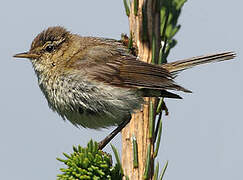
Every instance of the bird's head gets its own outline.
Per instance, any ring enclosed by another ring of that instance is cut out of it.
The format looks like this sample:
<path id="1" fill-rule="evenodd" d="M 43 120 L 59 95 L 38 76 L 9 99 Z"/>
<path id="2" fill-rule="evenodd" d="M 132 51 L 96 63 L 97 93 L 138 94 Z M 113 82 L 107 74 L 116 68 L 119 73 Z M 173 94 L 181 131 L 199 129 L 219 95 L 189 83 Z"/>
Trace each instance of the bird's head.
<path id="1" fill-rule="evenodd" d="M 67 46 L 71 33 L 64 28 L 59 26 L 54 26 L 56 27 L 50 27 L 37 35 L 32 42 L 31 46 L 29 51 L 22 53 L 15 54 L 14 57 L 19 58 L 26 58 L 30 59 L 36 71 L 41 71 L 55 67 L 57 64 L 61 62 L 63 58 L 63 54 Z"/>

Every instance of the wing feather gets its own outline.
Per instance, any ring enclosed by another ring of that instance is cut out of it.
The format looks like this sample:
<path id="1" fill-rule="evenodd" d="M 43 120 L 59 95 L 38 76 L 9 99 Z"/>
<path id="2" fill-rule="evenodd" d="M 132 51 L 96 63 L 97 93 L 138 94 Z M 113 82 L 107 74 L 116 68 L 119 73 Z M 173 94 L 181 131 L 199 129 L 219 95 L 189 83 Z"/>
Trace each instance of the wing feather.
<path id="1" fill-rule="evenodd" d="M 93 57 L 88 59 L 84 52 L 83 58 L 73 63 L 77 64 L 72 67 L 81 68 L 86 71 L 87 76 L 97 81 L 101 81 L 101 82 L 122 87 L 136 88 L 140 89 L 144 88 L 146 89 L 169 90 L 178 90 L 186 92 L 192 92 L 178 85 L 173 81 L 174 77 L 171 73 L 161 66 L 150 64 L 137 60 L 135 56 L 129 54 L 125 48 L 110 46 L 109 45 L 105 46 L 102 43 L 102 47 L 97 46 L 86 49 L 86 54 Z"/>

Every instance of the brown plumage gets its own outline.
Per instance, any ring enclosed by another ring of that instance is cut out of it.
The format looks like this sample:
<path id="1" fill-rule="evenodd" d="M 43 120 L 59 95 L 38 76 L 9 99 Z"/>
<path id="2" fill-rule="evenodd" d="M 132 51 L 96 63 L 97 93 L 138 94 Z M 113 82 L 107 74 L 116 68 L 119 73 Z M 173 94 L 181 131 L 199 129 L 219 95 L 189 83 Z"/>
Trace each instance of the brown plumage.
<path id="1" fill-rule="evenodd" d="M 235 57 L 234 52 L 226 52 L 205 56 L 196 57 L 162 65 L 153 65 L 138 60 L 134 55 L 130 54 L 124 45 L 118 41 L 111 39 L 88 37 L 83 37 L 71 33 L 60 27 L 51 27 L 40 33 L 33 41 L 29 52 L 18 54 L 14 57 L 26 58 L 30 59 L 37 75 L 40 87 L 47 99 L 49 105 L 53 110 L 58 112 L 64 119 L 68 119 L 75 125 L 79 125 L 90 128 L 101 128 L 119 124 L 130 118 L 131 114 L 143 104 L 143 97 L 159 97 L 182 98 L 178 95 L 169 91 L 171 90 L 187 92 L 192 92 L 174 83 L 174 79 L 179 72 L 197 65 L 231 59 Z"/>

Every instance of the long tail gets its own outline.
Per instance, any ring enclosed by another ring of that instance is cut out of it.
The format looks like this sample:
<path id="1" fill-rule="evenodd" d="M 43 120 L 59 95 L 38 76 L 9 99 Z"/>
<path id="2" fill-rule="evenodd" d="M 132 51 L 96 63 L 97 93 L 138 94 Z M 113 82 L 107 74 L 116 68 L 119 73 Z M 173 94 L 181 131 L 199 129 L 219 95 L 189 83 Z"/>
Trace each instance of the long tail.
<path id="1" fill-rule="evenodd" d="M 170 63 L 169 63 L 162 65 L 165 68 L 170 72 L 173 74 L 175 74 L 179 72 L 187 69 L 198 65 L 221 61 L 228 60 L 232 59 L 236 57 L 236 54 L 233 52 L 222 52 L 224 53 L 219 53 L 210 55 L 200 56 L 194 57 L 187 59 L 177 61 Z"/>

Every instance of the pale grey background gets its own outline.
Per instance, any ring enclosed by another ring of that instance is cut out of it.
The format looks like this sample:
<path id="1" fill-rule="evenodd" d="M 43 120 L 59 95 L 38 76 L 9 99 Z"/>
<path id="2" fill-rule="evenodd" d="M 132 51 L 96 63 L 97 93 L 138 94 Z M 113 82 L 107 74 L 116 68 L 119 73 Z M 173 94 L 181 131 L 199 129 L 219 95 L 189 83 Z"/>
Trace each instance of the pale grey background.
<path id="1" fill-rule="evenodd" d="M 224 0 L 206 0 L 202 1 L 192 0 L 185 3 L 180 21 L 182 28 L 176 37 L 179 43 L 170 55 L 169 60 L 178 59 L 226 50 L 233 50 L 237 52 L 238 56 L 235 61 L 208 65 L 183 72 L 177 81 L 194 92 L 193 94 L 183 94 L 184 100 L 166 100 L 171 115 L 165 119 L 164 132 L 159 157 L 161 163 L 168 159 L 170 163 L 164 179 L 170 180 L 185 179 L 190 180 L 219 179 L 223 180 L 234 179 L 243 179 L 242 169 L 243 163 L 243 152 L 242 133 L 243 120 L 242 116 L 243 82 L 242 39 L 243 26 L 241 21 L 243 14 L 242 10 L 243 2 L 239 0 L 228 1 Z M 121 33 L 128 32 L 128 21 L 124 11 L 122 0 L 105 0 L 80 1 L 74 0 L 67 1 L 47 0 L 38 1 L 24 0 L 18 1 L 8 0 L 1 3 L 0 10 L 1 27 L 0 32 L 0 51 L 1 55 L 0 68 L 0 109 L 1 113 L 0 130 L 0 169 L 1 179 L 42 180 L 47 180 L 55 179 L 61 165 L 55 158 L 62 157 L 62 152 L 70 152 L 72 145 L 77 144 L 85 145 L 90 138 L 100 140 L 111 130 L 96 131 L 76 128 L 69 123 L 65 122 L 48 108 L 47 103 L 40 91 L 30 61 L 11 58 L 13 54 L 28 50 L 32 39 L 43 29 L 53 25 L 63 25 L 73 32 L 78 34 L 108 37 L 119 39 Z M 111 142 L 121 149 L 120 136 Z M 106 150 L 110 152 L 109 146 Z"/>

